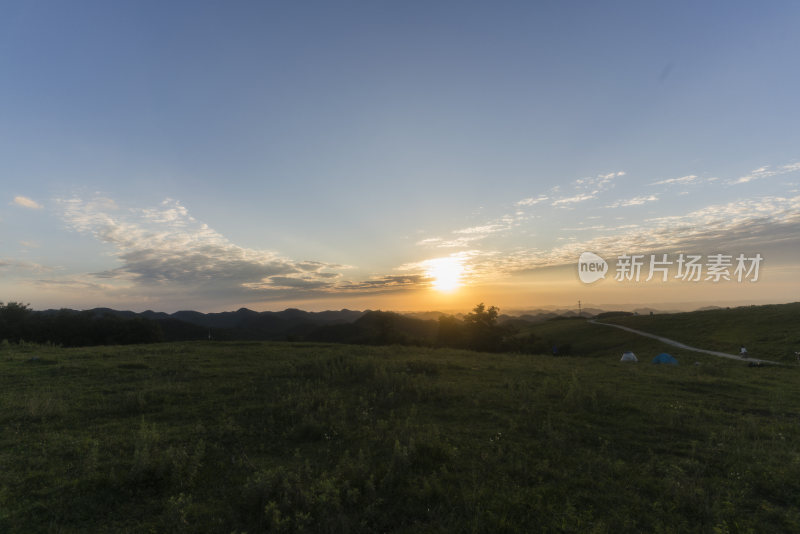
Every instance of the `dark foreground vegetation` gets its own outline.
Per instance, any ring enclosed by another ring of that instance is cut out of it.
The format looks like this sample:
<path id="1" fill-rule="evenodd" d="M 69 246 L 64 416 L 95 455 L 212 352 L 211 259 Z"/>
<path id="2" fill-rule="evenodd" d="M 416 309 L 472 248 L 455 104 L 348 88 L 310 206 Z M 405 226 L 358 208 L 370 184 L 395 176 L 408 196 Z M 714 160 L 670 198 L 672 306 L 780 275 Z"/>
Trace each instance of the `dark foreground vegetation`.
<path id="1" fill-rule="evenodd" d="M 164 340 L 164 335 L 159 323 L 140 317 L 126 318 L 110 313 L 99 314 L 91 311 L 77 312 L 70 310 L 63 310 L 47 312 L 35 312 L 22 303 L 10 302 L 6 304 L 0 303 L 0 340 L 12 343 L 29 342 L 44 344 L 53 344 L 68 347 L 103 345 L 118 345 L 159 342 Z"/>
<path id="2" fill-rule="evenodd" d="M 384 311 L 354 312 L 350 311 L 311 313 L 295 310 L 259 313 L 244 309 L 220 314 L 202 314 L 195 312 L 179 312 L 173 315 L 151 312 L 140 314 L 104 309 L 83 311 L 63 310 L 34 311 L 22 303 L 0 304 L 0 341 L 46 343 L 69 347 L 104 345 L 119 345 L 168 341 L 214 340 L 221 341 L 244 340 L 270 340 L 303 341 L 375 345 L 403 345 L 460 348 L 490 352 L 512 351 L 533 353 L 550 351 L 552 343 L 538 338 L 530 332 L 520 337 L 519 323 L 528 328 L 532 323 L 518 320 L 501 325 L 498 320 L 498 308 L 480 304 L 462 318 L 442 314 L 437 321 L 421 319 Z M 568 352 L 569 346 L 562 343 L 562 353 Z"/>
<path id="3" fill-rule="evenodd" d="M 47 343 L 67 347 L 206 340 L 225 341 L 247 340 L 337 343 L 367 345 L 400 345 L 533 354 L 581 355 L 611 348 L 603 336 L 585 325 L 587 317 L 565 316 L 501 316 L 496 307 L 479 304 L 467 314 L 455 316 L 432 312 L 413 316 L 383 311 L 360 311 L 344 310 L 312 313 L 294 309 L 277 312 L 255 312 L 244 308 L 234 312 L 204 314 L 196 312 L 158 313 L 150 311 L 139 313 L 102 309 L 84 311 L 62 310 L 33 311 L 21 303 L 11 302 L 0 306 L 0 341 Z M 593 317 L 598 321 L 626 325 L 702 348 L 737 354 L 743 345 L 751 356 L 762 359 L 795 363 L 795 352 L 800 352 L 800 303 L 678 313 L 636 316 L 627 312 L 599 312 Z"/>
<path id="4" fill-rule="evenodd" d="M 289 532 L 367 533 L 380 532 L 599 532 L 800 532 L 800 391 L 796 367 L 748 368 L 738 362 L 677 352 L 680 367 L 619 363 L 619 346 L 634 350 L 643 358 L 665 349 L 652 340 L 582 321 L 559 321 L 548 327 L 572 335 L 581 358 L 481 353 L 447 349 L 354 346 L 301 343 L 207 342 L 71 349 L 22 344 L 0 346 L 0 532 L 192 532 L 226 533 Z M 583 339 L 596 340 L 601 346 L 586 352 Z"/>

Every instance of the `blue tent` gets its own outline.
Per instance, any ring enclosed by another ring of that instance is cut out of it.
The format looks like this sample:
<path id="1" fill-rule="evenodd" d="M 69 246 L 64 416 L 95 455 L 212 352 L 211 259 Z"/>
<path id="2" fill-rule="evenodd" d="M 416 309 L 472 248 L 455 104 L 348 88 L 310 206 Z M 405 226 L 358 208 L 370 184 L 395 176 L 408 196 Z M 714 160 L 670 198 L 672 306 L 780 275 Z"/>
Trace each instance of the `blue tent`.
<path id="1" fill-rule="evenodd" d="M 666 353 L 661 353 L 652 360 L 652 363 L 657 364 L 667 364 L 678 365 L 678 361 L 670 355 Z"/>

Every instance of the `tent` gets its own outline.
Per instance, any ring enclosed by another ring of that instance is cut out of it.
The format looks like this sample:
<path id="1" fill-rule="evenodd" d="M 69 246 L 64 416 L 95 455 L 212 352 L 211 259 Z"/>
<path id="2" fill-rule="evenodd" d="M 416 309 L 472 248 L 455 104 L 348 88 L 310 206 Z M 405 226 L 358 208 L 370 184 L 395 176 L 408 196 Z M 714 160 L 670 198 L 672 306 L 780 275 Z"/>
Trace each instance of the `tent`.
<path id="1" fill-rule="evenodd" d="M 678 365 L 678 361 L 673 357 L 669 354 L 665 353 L 661 353 L 652 360 L 652 363 L 657 364 L 667 364 Z"/>
<path id="2" fill-rule="evenodd" d="M 638 362 L 637 358 L 633 352 L 628 351 L 623 354 L 620 360 L 622 362 Z"/>

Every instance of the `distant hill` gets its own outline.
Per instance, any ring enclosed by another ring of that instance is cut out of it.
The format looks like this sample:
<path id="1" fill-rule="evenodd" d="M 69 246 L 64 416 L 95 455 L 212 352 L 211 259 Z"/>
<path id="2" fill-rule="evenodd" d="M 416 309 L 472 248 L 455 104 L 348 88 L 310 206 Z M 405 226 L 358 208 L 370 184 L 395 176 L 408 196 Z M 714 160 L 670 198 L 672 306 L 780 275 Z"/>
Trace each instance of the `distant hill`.
<path id="1" fill-rule="evenodd" d="M 95 308 L 87 311 L 65 310 L 46 310 L 38 313 L 46 314 L 67 313 L 87 313 L 96 317 L 113 316 L 126 320 L 141 318 L 156 322 L 163 332 L 165 341 L 182 341 L 207 339 L 224 340 L 304 340 L 371 344 L 380 343 L 422 344 L 430 345 L 435 342 L 439 318 L 448 314 L 438 311 L 401 313 L 382 311 L 361 311 L 345 309 L 316 312 L 309 312 L 294 308 L 276 312 L 272 311 L 259 312 L 244 308 L 227 312 L 205 313 L 189 310 L 182 310 L 171 314 L 149 310 L 142 312 L 104 308 Z M 535 310 L 521 316 L 505 314 L 498 316 L 498 323 L 514 328 L 521 328 L 560 317 L 577 317 L 576 310 Z M 588 317 L 595 315 L 587 310 L 581 315 Z M 463 312 L 452 316 L 463 320 Z"/>
<path id="2" fill-rule="evenodd" d="M 399 344 L 436 345 L 439 318 L 451 315 L 440 311 L 400 313 L 385 311 L 332 310 L 319 312 L 310 312 L 294 308 L 277 311 L 259 312 L 245 308 L 227 312 L 205 313 L 189 310 L 167 313 L 150 310 L 139 312 L 106 308 L 95 308 L 87 311 L 63 310 L 47 310 L 35 313 L 52 316 L 63 314 L 88 314 L 99 319 L 112 316 L 122 320 L 149 320 L 160 326 L 164 341 L 213 340 L 293 341 L 311 341 L 365 344 Z M 513 332 L 528 332 L 530 327 L 559 319 L 579 317 L 577 309 L 567 308 L 529 309 L 529 310 L 498 315 L 498 323 Z M 580 316 L 585 318 L 634 315 L 647 316 L 652 314 L 664 315 L 670 312 L 643 306 L 631 312 L 611 312 L 596 308 L 583 308 Z M 717 307 L 708 307 L 688 314 L 719 313 L 727 310 Z M 465 314 L 452 315 L 461 320 Z"/>
<path id="3" fill-rule="evenodd" d="M 438 311 L 400 313 L 383 311 L 333 310 L 318 312 L 310 312 L 294 308 L 278 311 L 257 312 L 244 307 L 234 311 L 209 313 L 187 310 L 168 313 L 149 310 L 142 312 L 104 308 L 95 308 L 90 310 L 46 310 L 34 313 L 52 316 L 60 314 L 86 314 L 98 318 L 111 316 L 123 320 L 143 319 L 157 323 L 162 332 L 164 341 L 217 340 L 292 341 L 302 340 L 367 344 L 402 344 L 435 345 L 440 316 L 451 315 Z M 513 329 L 524 329 L 531 325 L 561 317 L 577 317 L 577 311 L 568 309 L 534 310 L 521 315 L 503 314 L 498 317 L 498 323 Z M 589 318 L 602 310 L 587 310 L 582 315 Z M 462 312 L 452 315 L 460 320 L 465 316 Z"/>
<path id="4" fill-rule="evenodd" d="M 67 346 L 187 341 L 196 340 L 311 341 L 362 344 L 392 344 L 438 346 L 462 346 L 466 334 L 457 332 L 443 341 L 439 336 L 440 317 L 454 317 L 456 331 L 464 315 L 449 315 L 436 311 L 403 314 L 389 311 L 359 311 L 346 309 L 318 312 L 309 312 L 293 308 L 280 311 L 259 312 L 244 308 L 228 312 L 208 313 L 186 310 L 170 314 L 149 310 L 142 312 L 96 308 L 87 311 L 61 310 L 29 311 L 30 320 L 26 323 L 0 322 L 0 339 L 50 342 Z M 498 316 L 498 322 L 504 332 L 502 350 L 529 353 L 589 354 L 602 345 L 580 319 L 594 317 L 602 321 L 625 325 L 681 341 L 699 347 L 733 353 L 743 344 L 753 356 L 782 361 L 794 361 L 794 353 L 800 350 L 800 303 L 724 308 L 714 306 L 692 312 L 670 313 L 650 308 L 640 308 L 634 311 L 603 311 L 595 308 L 582 310 L 581 317 L 572 309 L 530 310 L 519 315 L 505 314 Z M 602 336 L 608 337 L 608 331 L 602 330 Z"/>
<path id="5" fill-rule="evenodd" d="M 751 357 L 787 362 L 795 362 L 795 352 L 800 351 L 800 303 L 716 308 L 680 313 L 660 313 L 653 316 L 620 316 L 603 318 L 604 322 L 619 324 L 676 340 L 692 346 L 734 354 L 738 354 L 740 347 L 745 346 Z"/>
<path id="6" fill-rule="evenodd" d="M 193 311 L 180 311 L 170 314 L 149 310 L 140 313 L 123 310 L 115 310 L 108 308 L 95 308 L 90 310 L 80 312 L 75 310 L 45 310 L 39 313 L 44 315 L 69 314 L 89 314 L 96 317 L 112 316 L 128 320 L 138 318 L 146 319 L 157 323 L 163 332 L 165 341 L 181 341 L 207 339 L 230 340 L 282 340 L 303 339 L 311 332 L 322 326 L 352 323 L 368 312 L 343 309 L 338 311 L 308 312 L 297 309 L 288 309 L 278 312 L 258 312 L 244 308 L 232 312 L 204 313 Z"/>
<path id="7" fill-rule="evenodd" d="M 417 319 L 426 320 L 431 320 L 438 321 L 441 316 L 446 315 L 450 315 L 443 312 L 437 311 L 429 311 L 427 312 L 413 312 L 403 313 L 404 316 Z M 459 316 L 464 314 L 458 314 Z"/>
<path id="8" fill-rule="evenodd" d="M 438 329 L 438 321 L 418 319 L 393 312 L 375 311 L 369 311 L 352 323 L 330 324 L 318 327 L 307 334 L 306 339 L 313 341 L 364 344 L 432 345 L 436 340 Z"/>

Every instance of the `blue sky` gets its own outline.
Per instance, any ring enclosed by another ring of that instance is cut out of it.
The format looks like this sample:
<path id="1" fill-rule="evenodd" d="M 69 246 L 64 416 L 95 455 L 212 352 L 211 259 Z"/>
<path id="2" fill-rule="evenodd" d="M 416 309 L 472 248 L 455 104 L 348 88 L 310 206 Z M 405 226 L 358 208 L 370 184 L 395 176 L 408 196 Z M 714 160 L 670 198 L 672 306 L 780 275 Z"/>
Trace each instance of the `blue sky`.
<path id="1" fill-rule="evenodd" d="M 480 300 L 514 309 L 571 305 L 578 299 L 598 304 L 780 302 L 798 299 L 797 268 L 800 213 L 800 71 L 798 67 L 800 7 L 797 3 L 677 2 L 155 2 L 3 2 L 0 33 L 0 300 L 30 302 L 34 308 L 112 306 L 139 310 L 327 308 L 466 309 Z M 584 249 L 610 259 L 623 253 L 763 254 L 762 277 L 754 284 L 618 283 L 607 279 L 589 286 L 578 281 L 575 265 Z M 432 289 L 430 265 L 439 258 L 454 258 L 464 270 L 460 290 L 444 294 Z"/>

